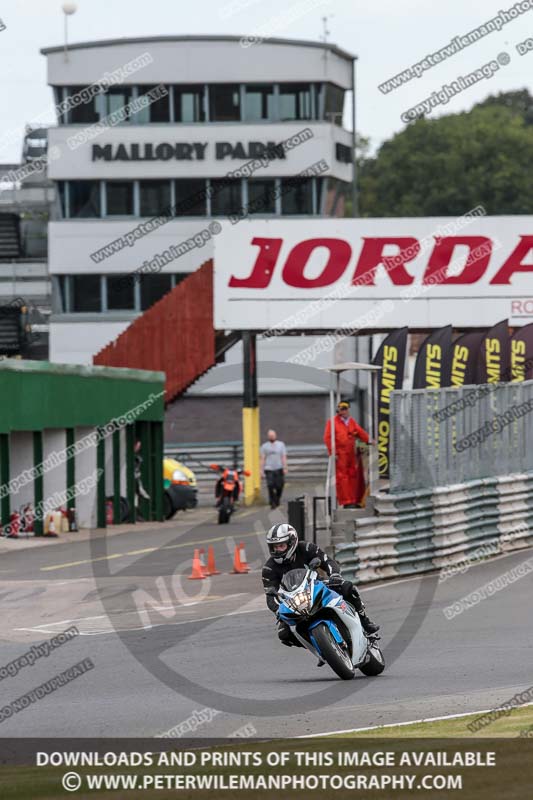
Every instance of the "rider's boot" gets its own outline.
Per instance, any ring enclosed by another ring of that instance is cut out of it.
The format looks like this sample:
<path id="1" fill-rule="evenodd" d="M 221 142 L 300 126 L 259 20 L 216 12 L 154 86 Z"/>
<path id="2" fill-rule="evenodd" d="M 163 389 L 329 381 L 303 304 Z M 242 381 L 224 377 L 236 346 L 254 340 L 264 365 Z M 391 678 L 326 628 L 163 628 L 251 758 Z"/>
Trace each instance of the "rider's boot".
<path id="1" fill-rule="evenodd" d="M 373 634 L 380 630 L 380 626 L 377 624 L 372 622 L 369 618 L 365 613 L 358 612 L 362 627 L 367 634 Z"/>

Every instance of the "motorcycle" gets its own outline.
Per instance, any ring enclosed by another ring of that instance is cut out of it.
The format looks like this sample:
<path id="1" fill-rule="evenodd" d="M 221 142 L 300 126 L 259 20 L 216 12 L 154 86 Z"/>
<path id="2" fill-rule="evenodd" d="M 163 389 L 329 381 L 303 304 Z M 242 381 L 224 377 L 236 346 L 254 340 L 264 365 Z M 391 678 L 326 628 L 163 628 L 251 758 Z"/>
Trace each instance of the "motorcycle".
<path id="1" fill-rule="evenodd" d="M 235 508 L 235 504 L 242 491 L 241 475 L 250 476 L 250 472 L 246 470 L 230 469 L 217 464 L 209 464 L 210 468 L 219 473 L 219 477 L 217 480 L 217 492 L 218 524 L 224 524 L 228 523 Z"/>
<path id="2" fill-rule="evenodd" d="M 289 625 L 293 634 L 303 646 L 318 658 L 320 667 L 326 662 L 339 677 L 345 680 L 353 680 L 357 668 L 366 676 L 376 676 L 383 672 L 385 664 L 383 655 L 377 643 L 380 638 L 377 634 L 365 634 L 355 609 L 318 577 L 316 570 L 321 561 L 314 558 L 306 569 L 300 568 L 289 571 L 283 578 L 278 593 L 279 605 L 278 616 Z"/>

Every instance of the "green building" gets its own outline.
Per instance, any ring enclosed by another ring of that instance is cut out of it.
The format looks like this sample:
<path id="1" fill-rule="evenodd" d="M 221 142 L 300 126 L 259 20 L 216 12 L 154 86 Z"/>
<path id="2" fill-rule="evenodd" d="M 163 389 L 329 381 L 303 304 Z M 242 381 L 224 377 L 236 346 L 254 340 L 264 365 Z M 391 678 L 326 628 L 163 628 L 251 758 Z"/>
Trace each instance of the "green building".
<path id="1" fill-rule="evenodd" d="M 135 521 L 135 443 L 140 440 L 142 482 L 151 499 L 140 501 L 139 510 L 145 520 L 162 520 L 163 483 L 162 478 L 164 399 L 165 373 L 131 369 L 55 364 L 40 361 L 6 360 L 0 362 L 0 513 L 3 526 L 9 523 L 11 513 L 31 503 L 35 511 L 35 533 L 43 533 L 43 521 L 47 513 L 61 507 L 75 508 L 79 527 L 106 527 L 106 498 L 113 501 L 113 522 Z"/>

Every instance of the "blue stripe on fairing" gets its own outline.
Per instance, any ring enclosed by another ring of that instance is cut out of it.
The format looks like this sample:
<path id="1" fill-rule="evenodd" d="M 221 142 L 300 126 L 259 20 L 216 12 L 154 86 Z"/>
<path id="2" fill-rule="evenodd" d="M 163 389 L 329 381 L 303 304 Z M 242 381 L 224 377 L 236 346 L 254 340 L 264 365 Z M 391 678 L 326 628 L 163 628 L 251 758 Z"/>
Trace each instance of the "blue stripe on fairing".
<path id="1" fill-rule="evenodd" d="M 318 588 L 321 588 L 323 592 L 322 602 L 324 606 L 329 604 L 333 600 L 341 597 L 341 595 L 328 587 L 321 581 L 317 581 L 314 588 L 315 590 L 315 595 Z M 314 602 L 314 596 L 313 599 Z"/>

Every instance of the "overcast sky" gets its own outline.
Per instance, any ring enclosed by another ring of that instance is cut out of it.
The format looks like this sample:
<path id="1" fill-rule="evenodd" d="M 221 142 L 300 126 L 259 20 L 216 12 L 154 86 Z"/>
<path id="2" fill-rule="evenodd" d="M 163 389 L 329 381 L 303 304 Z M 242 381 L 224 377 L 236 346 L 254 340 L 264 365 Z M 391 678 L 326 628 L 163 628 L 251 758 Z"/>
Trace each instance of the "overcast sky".
<path id="1" fill-rule="evenodd" d="M 510 56 L 510 63 L 502 65 L 490 79 L 484 79 L 433 111 L 432 116 L 465 110 L 490 93 L 531 87 L 533 72 L 533 50 L 520 57 L 515 46 L 533 34 L 533 8 L 505 24 L 501 30 L 494 32 L 388 94 L 378 91 L 379 84 L 449 43 L 454 37 L 463 35 L 513 6 L 513 0 L 454 0 L 439 4 L 432 0 L 289 0 L 198 0 L 190 3 L 177 0 L 77 0 L 78 11 L 69 19 L 69 38 L 71 42 L 121 37 L 180 34 L 223 34 L 256 35 L 268 32 L 271 36 L 318 40 L 322 33 L 322 17 L 328 14 L 329 40 L 359 57 L 357 105 L 359 133 L 371 137 L 373 148 L 405 127 L 400 115 L 457 78 L 471 72 L 503 54 Z M 0 31 L 0 138 L 13 129 L 19 129 L 49 108 L 48 122 L 54 123 L 50 90 L 46 83 L 46 58 L 39 53 L 41 47 L 63 44 L 63 15 L 60 0 L 1 0 L 0 18 L 7 29 Z M 11 143 L 0 150 L 0 163 L 20 161 L 21 144 Z M 246 52 L 243 48 L 243 78 L 246 74 Z"/>

